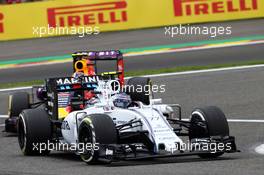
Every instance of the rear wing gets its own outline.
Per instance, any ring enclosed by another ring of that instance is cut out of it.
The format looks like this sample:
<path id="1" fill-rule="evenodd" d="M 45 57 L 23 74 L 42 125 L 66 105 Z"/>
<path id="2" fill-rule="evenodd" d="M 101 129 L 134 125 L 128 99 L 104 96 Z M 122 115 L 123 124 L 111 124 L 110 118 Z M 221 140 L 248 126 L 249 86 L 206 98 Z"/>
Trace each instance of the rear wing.
<path id="1" fill-rule="evenodd" d="M 108 51 L 86 51 L 76 52 L 72 54 L 72 56 L 74 60 L 74 62 L 79 60 L 82 59 L 83 56 L 86 56 L 89 60 L 93 60 L 97 61 L 102 60 L 115 60 L 123 58 L 123 56 L 121 52 L 117 50 L 112 50 Z"/>
<path id="2" fill-rule="evenodd" d="M 111 50 L 107 51 L 88 51 L 76 52 L 72 54 L 73 60 L 73 71 L 76 72 L 83 72 L 85 75 L 90 76 L 95 75 L 99 75 L 98 68 L 98 64 L 96 64 L 100 61 L 116 61 L 115 68 L 116 69 L 110 71 L 112 75 L 117 75 L 121 85 L 124 85 L 124 66 L 123 55 L 120 51 L 116 50 Z M 108 72 L 104 71 L 105 75 Z"/>
<path id="3" fill-rule="evenodd" d="M 100 80 L 105 79 L 108 77 L 96 76 L 85 76 L 77 80 L 71 77 L 52 78 L 46 79 L 47 99 L 47 106 L 49 115 L 51 115 L 53 120 L 63 119 L 68 113 L 65 108 L 69 105 L 69 101 L 71 94 L 71 92 L 77 92 L 83 95 L 84 97 L 84 91 L 86 90 L 91 91 L 89 90 L 93 90 L 97 87 L 99 79 Z M 83 100 L 83 105 L 85 102 L 83 98 Z"/>

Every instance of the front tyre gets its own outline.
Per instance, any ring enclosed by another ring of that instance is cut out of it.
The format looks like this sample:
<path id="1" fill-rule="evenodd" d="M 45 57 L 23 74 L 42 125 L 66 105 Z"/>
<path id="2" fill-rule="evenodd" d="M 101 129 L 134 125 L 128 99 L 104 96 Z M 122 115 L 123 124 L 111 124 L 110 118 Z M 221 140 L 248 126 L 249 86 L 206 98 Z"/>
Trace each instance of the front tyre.
<path id="1" fill-rule="evenodd" d="M 29 94 L 26 92 L 17 92 L 9 96 L 9 117 L 18 117 L 21 112 L 25 109 L 28 109 L 30 107 L 29 98 Z"/>
<path id="2" fill-rule="evenodd" d="M 45 155 L 49 154 L 50 150 L 48 150 L 48 141 L 50 141 L 52 136 L 52 129 L 51 122 L 47 113 L 44 109 L 45 108 L 38 107 L 40 108 L 30 109 L 24 110 L 20 115 L 18 121 L 18 140 L 20 148 L 24 155 Z"/>
<path id="3" fill-rule="evenodd" d="M 213 136 L 217 136 L 224 137 L 229 136 L 229 128 L 227 120 L 224 114 L 218 107 L 212 106 L 207 106 L 209 107 L 198 108 L 194 109 L 191 115 L 191 120 L 190 118 L 191 125 L 189 133 L 189 140 L 196 139 L 209 138 Z M 200 154 L 199 156 L 202 158 L 215 158 L 220 156 L 225 153 L 223 152 L 215 152 L 217 153 L 212 153 Z"/>
<path id="4" fill-rule="evenodd" d="M 80 124 L 79 128 L 78 137 L 80 146 L 81 145 L 83 145 L 83 148 L 87 148 L 87 144 L 90 149 L 85 149 L 80 153 L 81 159 L 85 162 L 89 164 L 99 163 L 99 155 L 100 145 L 104 145 L 115 144 L 117 143 L 117 132 L 114 124 L 112 120 L 108 115 L 104 114 L 91 114 L 83 119 Z M 110 163 L 111 161 L 107 162 Z"/>
<path id="5" fill-rule="evenodd" d="M 16 92 L 9 96 L 8 115 L 9 116 L 5 121 L 5 131 L 8 132 L 12 132 L 16 133 L 17 131 L 17 120 L 18 118 L 20 113 L 25 109 L 26 109 L 30 108 L 29 95 L 27 92 Z"/>

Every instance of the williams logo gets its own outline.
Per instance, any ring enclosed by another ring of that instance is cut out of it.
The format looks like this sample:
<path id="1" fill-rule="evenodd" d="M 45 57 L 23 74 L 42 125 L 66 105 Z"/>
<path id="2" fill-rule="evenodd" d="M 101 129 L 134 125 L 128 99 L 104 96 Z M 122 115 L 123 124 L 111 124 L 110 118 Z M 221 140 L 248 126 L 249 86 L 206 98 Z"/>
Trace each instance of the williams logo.
<path id="1" fill-rule="evenodd" d="M 202 15 L 218 14 L 225 13 L 240 12 L 253 11 L 258 10 L 258 0 L 174 0 L 174 10 L 175 16 L 179 17 L 181 16 Z"/>
<path id="2" fill-rule="evenodd" d="M 88 25 L 109 24 L 126 22 L 127 20 L 127 12 L 126 10 L 127 6 L 127 2 L 125 1 L 119 1 L 115 2 L 111 2 L 94 4 L 81 5 L 75 6 L 70 6 L 54 8 L 49 8 L 47 9 L 48 19 L 49 26 L 54 27 L 58 26 L 59 27 L 67 27 Z"/>
<path id="3" fill-rule="evenodd" d="M 0 33 L 4 33 L 4 23 L 3 25 L 4 16 L 1 12 L 0 15 Z"/>

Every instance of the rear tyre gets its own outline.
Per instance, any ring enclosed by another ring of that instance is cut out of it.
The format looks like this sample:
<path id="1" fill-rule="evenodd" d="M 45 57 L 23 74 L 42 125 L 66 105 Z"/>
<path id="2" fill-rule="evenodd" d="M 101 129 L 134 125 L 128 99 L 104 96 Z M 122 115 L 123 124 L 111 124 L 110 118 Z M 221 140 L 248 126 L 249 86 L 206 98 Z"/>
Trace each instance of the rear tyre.
<path id="1" fill-rule="evenodd" d="M 145 105 L 149 105 L 150 104 L 150 100 L 153 99 L 152 84 L 150 78 L 142 77 L 133 77 L 135 78 L 130 78 L 127 83 L 128 86 L 127 91 L 127 92 L 130 96 L 133 102 L 134 101 L 139 101 L 145 104 Z"/>
<path id="2" fill-rule="evenodd" d="M 222 137 L 229 136 L 229 128 L 227 120 L 224 114 L 218 107 L 212 106 L 207 106 L 209 107 L 197 108 L 192 112 L 190 123 L 191 121 L 191 126 L 189 134 L 189 139 L 192 140 L 190 139 L 208 138 L 212 136 L 220 136 Z M 215 158 L 220 156 L 225 153 L 223 152 L 215 152 L 217 153 L 200 154 L 199 156 L 202 158 Z"/>
<path id="3" fill-rule="evenodd" d="M 20 115 L 18 121 L 18 140 L 20 148 L 24 155 L 45 155 L 49 154 L 50 150 L 48 150 L 48 143 L 51 139 L 52 135 L 52 125 L 48 115 L 44 108 L 40 107 L 39 108 L 33 109 L 28 109 L 23 111 Z"/>
<path id="4" fill-rule="evenodd" d="M 26 92 L 17 92 L 9 96 L 9 117 L 18 117 L 21 112 L 25 109 L 28 109 L 30 107 L 29 98 L 29 94 Z"/>
<path id="5" fill-rule="evenodd" d="M 84 145 L 88 145 L 86 144 L 92 145 L 91 149 L 87 150 L 86 150 L 80 154 L 82 160 L 87 163 L 90 164 L 99 163 L 99 147 L 98 143 L 101 144 L 116 144 L 117 142 L 117 132 L 114 124 L 112 120 L 108 115 L 102 114 L 91 114 L 82 120 L 80 125 L 79 128 L 78 138 L 79 140 L 79 144 Z M 107 162 L 110 163 L 111 161 Z"/>

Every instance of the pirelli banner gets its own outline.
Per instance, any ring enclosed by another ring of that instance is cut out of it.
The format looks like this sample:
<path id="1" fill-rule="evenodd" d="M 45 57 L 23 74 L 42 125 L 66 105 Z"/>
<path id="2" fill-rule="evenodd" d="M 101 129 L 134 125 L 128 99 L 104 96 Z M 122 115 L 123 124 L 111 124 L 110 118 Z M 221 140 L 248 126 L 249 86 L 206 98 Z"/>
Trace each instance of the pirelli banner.
<path id="1" fill-rule="evenodd" d="M 133 29 L 151 27 L 171 25 L 184 24 L 241 19 L 264 17 L 264 0 L 51 0 L 41 2 L 14 4 L 16 5 L 4 5 L 0 6 L 0 40 L 7 40 L 44 37 L 60 35 L 80 34 L 82 32 L 86 34 L 97 34 L 101 32 Z"/>

